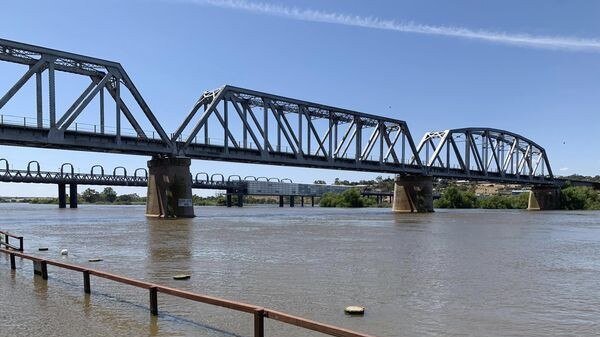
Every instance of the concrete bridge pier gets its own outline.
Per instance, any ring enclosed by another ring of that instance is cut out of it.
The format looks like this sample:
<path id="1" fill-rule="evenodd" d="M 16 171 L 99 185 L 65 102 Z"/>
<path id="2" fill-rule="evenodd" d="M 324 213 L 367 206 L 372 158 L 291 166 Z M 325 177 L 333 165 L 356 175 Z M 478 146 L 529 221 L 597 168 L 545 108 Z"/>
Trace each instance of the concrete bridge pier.
<path id="1" fill-rule="evenodd" d="M 315 203 L 315 197 L 313 196 L 311 196 L 311 207 L 314 207 Z"/>
<path id="2" fill-rule="evenodd" d="M 238 193 L 237 196 L 237 206 L 239 207 L 243 207 L 244 199 L 244 195 L 242 193 Z"/>
<path id="3" fill-rule="evenodd" d="M 528 210 L 555 210 L 560 208 L 560 187 L 552 186 L 533 186 L 529 193 Z"/>
<path id="4" fill-rule="evenodd" d="M 393 207 L 392 211 L 401 213 L 418 212 L 420 213 L 433 212 L 433 178 L 430 176 L 397 176 L 395 181 Z"/>
<path id="5" fill-rule="evenodd" d="M 70 185 L 69 183 L 69 207 L 72 208 L 77 208 L 78 206 L 78 201 L 77 184 L 75 184 L 71 183 Z"/>
<path id="6" fill-rule="evenodd" d="M 66 183 L 58 183 L 58 200 L 59 208 L 66 208 L 66 201 L 67 197 L 66 190 Z M 77 189 L 77 184 L 69 184 L 69 208 L 78 208 Z"/>
<path id="7" fill-rule="evenodd" d="M 284 207 L 284 197 L 280 195 L 279 198 L 279 207 Z"/>
<path id="8" fill-rule="evenodd" d="M 192 201 L 192 181 L 189 167 L 192 159 L 184 157 L 154 157 L 148 163 L 149 172 L 148 177 L 148 186 L 146 215 L 150 217 L 156 217 L 175 218 L 182 217 L 189 218 L 194 217 L 194 211 Z"/>
<path id="9" fill-rule="evenodd" d="M 63 183 L 59 183 L 58 186 L 58 200 L 59 208 L 66 208 L 66 184 Z"/>
<path id="10" fill-rule="evenodd" d="M 293 196 L 289 196 L 289 201 L 290 207 L 294 207 L 295 205 L 295 197 Z"/>
<path id="11" fill-rule="evenodd" d="M 226 193 L 226 207 L 230 208 L 231 206 L 232 208 L 232 195 L 230 193 Z"/>

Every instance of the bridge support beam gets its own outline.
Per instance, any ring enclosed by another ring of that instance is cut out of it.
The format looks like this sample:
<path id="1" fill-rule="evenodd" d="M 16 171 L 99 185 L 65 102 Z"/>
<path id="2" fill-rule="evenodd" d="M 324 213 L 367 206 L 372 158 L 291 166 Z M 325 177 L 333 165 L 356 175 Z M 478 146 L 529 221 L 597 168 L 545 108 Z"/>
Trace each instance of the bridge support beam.
<path id="1" fill-rule="evenodd" d="M 78 206 L 78 201 L 77 184 L 72 183 L 70 184 L 69 185 L 69 207 L 72 208 L 77 208 Z"/>
<path id="2" fill-rule="evenodd" d="M 58 186 L 58 200 L 59 208 L 66 208 L 66 184 L 63 183 L 59 183 Z"/>
<path id="3" fill-rule="evenodd" d="M 279 198 L 279 207 L 284 207 L 284 197 L 280 195 Z"/>
<path id="4" fill-rule="evenodd" d="M 170 218 L 185 217 L 187 218 L 194 217 L 194 211 L 192 201 L 192 181 L 189 167 L 192 159 L 183 157 L 156 157 L 148 162 L 149 173 L 148 176 L 148 186 L 146 215 L 152 217 L 163 217 Z"/>
<path id="5" fill-rule="evenodd" d="M 289 201 L 290 207 L 294 207 L 295 205 L 295 197 L 293 196 L 289 196 Z"/>
<path id="6" fill-rule="evenodd" d="M 228 193 L 226 195 L 226 207 L 230 208 L 231 206 L 232 208 L 232 194 Z"/>
<path id="7" fill-rule="evenodd" d="M 555 210 L 560 208 L 560 188 L 552 186 L 535 186 L 531 188 L 529 193 L 528 210 Z"/>
<path id="8" fill-rule="evenodd" d="M 315 197 L 313 196 L 311 196 L 311 207 L 314 207 L 315 203 Z"/>
<path id="9" fill-rule="evenodd" d="M 237 198 L 237 206 L 239 207 L 243 207 L 244 197 L 245 196 L 241 193 L 238 193 Z"/>
<path id="10" fill-rule="evenodd" d="M 394 191 L 393 211 L 401 213 L 418 212 L 420 213 L 433 212 L 433 178 L 430 176 L 396 176 Z"/>

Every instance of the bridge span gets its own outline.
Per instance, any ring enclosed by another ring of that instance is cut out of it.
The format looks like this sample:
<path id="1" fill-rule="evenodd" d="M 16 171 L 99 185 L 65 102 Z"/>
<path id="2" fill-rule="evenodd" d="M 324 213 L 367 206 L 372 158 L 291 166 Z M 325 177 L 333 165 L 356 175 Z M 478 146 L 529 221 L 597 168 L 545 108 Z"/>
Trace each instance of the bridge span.
<path id="1" fill-rule="evenodd" d="M 432 181 L 436 177 L 534 185 L 533 201 L 542 209 L 552 208 L 556 201 L 556 184 L 545 149 L 528 138 L 512 132 L 490 128 L 466 128 L 426 133 L 419 144 L 415 143 L 405 121 L 227 85 L 200 95 L 177 129 L 170 134 L 165 131 L 123 67 L 115 62 L 18 42 L 0 39 L 0 60 L 25 68 L 24 72 L 0 98 L 0 144 L 5 145 L 151 156 L 149 163 L 147 213 L 158 216 L 193 216 L 193 209 L 186 200 L 191 200 L 190 165 L 192 159 L 388 173 L 397 174 L 394 211 L 432 211 Z M 57 73 L 64 73 L 87 81 L 88 85 L 65 110 L 57 110 Z M 11 100 L 30 81 L 35 82 L 34 109 L 26 112 L 35 117 L 15 117 L 8 112 Z M 107 124 L 109 114 L 115 125 Z M 8 76 L 2 76 L 1 81 L 9 81 Z"/>
<path id="2" fill-rule="evenodd" d="M 279 206 L 284 207 L 284 197 L 288 198 L 290 207 L 295 207 L 297 198 L 303 208 L 305 198 L 309 198 L 311 206 L 314 206 L 316 197 L 321 197 L 326 193 L 340 193 L 351 188 L 359 188 L 362 195 L 375 197 L 378 203 L 382 203 L 385 197 L 391 197 L 390 193 L 352 186 L 296 183 L 287 178 L 262 177 L 231 175 L 227 177 L 220 173 L 210 174 L 202 172 L 190 177 L 192 189 L 208 189 L 225 191 L 225 205 L 230 208 L 233 204 L 233 196 L 237 197 L 237 206 L 242 207 L 246 196 L 274 196 L 279 198 Z M 29 162 L 26 169 L 10 169 L 8 160 L 0 157 L 0 182 L 19 183 L 54 184 L 58 186 L 58 203 L 60 208 L 66 208 L 67 200 L 66 185 L 69 185 L 69 202 L 70 208 L 77 208 L 78 185 L 120 186 L 148 187 L 148 171 L 144 168 L 137 168 L 132 175 L 128 175 L 126 168 L 120 166 L 105 174 L 104 168 L 99 165 L 92 166 L 89 173 L 75 172 L 72 164 L 64 162 L 59 171 L 42 171 L 40 165 L 37 161 Z"/>

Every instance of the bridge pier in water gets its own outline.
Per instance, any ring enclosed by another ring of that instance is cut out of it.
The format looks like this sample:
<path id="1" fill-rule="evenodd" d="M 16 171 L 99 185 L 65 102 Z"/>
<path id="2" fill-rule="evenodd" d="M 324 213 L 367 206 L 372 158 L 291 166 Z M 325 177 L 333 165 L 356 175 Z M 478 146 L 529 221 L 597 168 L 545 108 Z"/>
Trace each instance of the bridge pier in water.
<path id="1" fill-rule="evenodd" d="M 160 217 L 175 218 L 180 217 L 189 218 L 194 217 L 194 211 L 192 201 L 192 183 L 190 169 L 191 159 L 184 157 L 154 157 L 148 163 L 148 186 L 146 215 L 152 217 Z"/>
<path id="2" fill-rule="evenodd" d="M 560 187 L 554 186 L 533 186 L 529 193 L 528 210 L 555 210 L 560 208 Z"/>
<path id="3" fill-rule="evenodd" d="M 418 212 L 420 213 L 433 212 L 433 177 L 429 176 L 397 176 L 395 181 L 393 205 L 392 209 L 394 212 L 403 213 Z"/>
<path id="4" fill-rule="evenodd" d="M 69 184 L 69 208 L 78 208 L 77 189 L 77 184 Z M 58 183 L 58 200 L 59 208 L 66 208 L 66 183 Z"/>

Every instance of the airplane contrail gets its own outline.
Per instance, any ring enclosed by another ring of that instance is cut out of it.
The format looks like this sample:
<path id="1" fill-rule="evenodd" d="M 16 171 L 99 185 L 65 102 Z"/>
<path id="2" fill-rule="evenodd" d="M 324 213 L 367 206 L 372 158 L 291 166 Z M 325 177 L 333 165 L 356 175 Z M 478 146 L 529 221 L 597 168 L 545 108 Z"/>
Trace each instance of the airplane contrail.
<path id="1" fill-rule="evenodd" d="M 418 34 L 442 36 L 484 41 L 500 44 L 542 49 L 581 51 L 591 51 L 596 52 L 600 51 L 600 39 L 571 37 L 572 36 L 543 36 L 521 33 L 515 34 L 485 30 L 477 30 L 468 28 L 451 26 L 438 26 L 390 20 L 374 17 L 367 17 L 355 15 L 294 7 L 261 2 L 242 0 L 173 0 L 178 2 L 243 11 L 259 14 L 275 16 L 297 20 L 326 23 L 365 28 Z"/>

